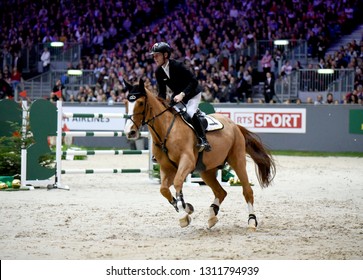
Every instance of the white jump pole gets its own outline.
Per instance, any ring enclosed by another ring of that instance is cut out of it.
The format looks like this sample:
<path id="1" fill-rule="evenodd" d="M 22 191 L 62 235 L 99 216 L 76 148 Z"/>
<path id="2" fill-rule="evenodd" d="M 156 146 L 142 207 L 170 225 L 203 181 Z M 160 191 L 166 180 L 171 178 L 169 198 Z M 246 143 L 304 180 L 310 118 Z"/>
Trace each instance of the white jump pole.
<path id="1" fill-rule="evenodd" d="M 31 185 L 27 185 L 27 150 L 24 144 L 25 141 L 27 136 L 28 113 L 28 108 L 27 101 L 23 100 L 22 103 L 22 129 L 21 134 L 23 145 L 22 143 L 21 152 L 21 188 L 24 189 L 34 190 L 34 187 Z"/>
<path id="2" fill-rule="evenodd" d="M 115 137 L 126 136 L 126 134 L 122 131 L 91 131 L 93 132 L 87 131 L 68 131 L 66 132 L 62 132 L 62 136 L 82 137 Z M 150 132 L 140 132 L 141 137 L 148 137 L 149 133 Z"/>
<path id="3" fill-rule="evenodd" d="M 62 125 L 63 117 L 62 106 L 62 102 L 58 100 L 57 103 L 57 126 L 56 147 L 56 174 L 54 188 L 58 189 L 62 189 L 69 190 L 69 186 L 63 185 L 62 186 L 61 178 L 61 174 L 62 168 L 61 164 L 62 158 Z M 50 185 L 49 188 L 51 188 Z"/>

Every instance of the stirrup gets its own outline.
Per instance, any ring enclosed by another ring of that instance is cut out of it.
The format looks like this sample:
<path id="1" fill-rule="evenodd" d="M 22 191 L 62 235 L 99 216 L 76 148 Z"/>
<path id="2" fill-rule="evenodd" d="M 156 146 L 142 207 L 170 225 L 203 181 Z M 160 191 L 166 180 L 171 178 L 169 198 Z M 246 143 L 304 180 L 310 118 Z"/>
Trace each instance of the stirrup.
<path id="1" fill-rule="evenodd" d="M 197 144 L 197 147 L 199 147 L 199 151 L 198 152 L 206 151 L 207 152 L 211 151 L 211 147 L 207 141 L 201 139 L 201 142 Z"/>

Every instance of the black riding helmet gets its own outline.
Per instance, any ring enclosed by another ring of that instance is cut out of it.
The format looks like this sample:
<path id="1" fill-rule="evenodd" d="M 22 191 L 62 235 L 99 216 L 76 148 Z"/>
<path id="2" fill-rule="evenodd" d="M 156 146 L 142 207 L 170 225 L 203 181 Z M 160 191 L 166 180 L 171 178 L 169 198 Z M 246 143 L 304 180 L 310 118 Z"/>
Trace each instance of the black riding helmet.
<path id="1" fill-rule="evenodd" d="M 150 51 L 150 55 L 152 55 L 156 53 L 166 53 L 168 54 L 168 58 L 170 57 L 172 49 L 171 48 L 169 44 L 165 42 L 158 42 L 153 45 Z"/>

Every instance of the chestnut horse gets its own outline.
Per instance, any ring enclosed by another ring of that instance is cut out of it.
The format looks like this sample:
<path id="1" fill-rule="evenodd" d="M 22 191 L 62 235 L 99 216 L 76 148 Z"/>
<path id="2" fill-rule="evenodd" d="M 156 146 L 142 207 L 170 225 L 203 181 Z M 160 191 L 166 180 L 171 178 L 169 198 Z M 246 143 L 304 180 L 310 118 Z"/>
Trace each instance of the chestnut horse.
<path id="1" fill-rule="evenodd" d="M 210 152 L 198 152 L 197 139 L 193 130 L 186 124 L 178 113 L 164 101 L 154 95 L 144 84 L 141 79 L 138 85 L 127 85 L 129 92 L 126 104 L 126 111 L 129 116 L 126 122 L 124 131 L 128 139 L 137 139 L 140 135 L 139 130 L 142 125 L 148 125 L 153 141 L 152 152 L 160 166 L 160 173 L 161 181 L 160 192 L 180 214 L 179 221 L 181 228 L 189 225 L 191 221 L 190 215 L 194 212 L 193 206 L 185 202 L 182 190 L 186 177 L 196 169 L 198 157 L 204 167 L 199 170 L 201 178 L 213 191 L 215 198 L 209 208 L 208 228 L 214 227 L 218 220 L 217 216 L 220 207 L 227 194 L 216 178 L 216 173 L 219 168 L 223 167 L 226 162 L 233 168 L 241 182 L 244 197 L 247 203 L 249 213 L 248 228 L 255 229 L 257 225 L 257 220 L 253 209 L 254 199 L 253 193 L 246 170 L 246 154 L 250 155 L 257 167 L 256 172 L 261 187 L 266 187 L 270 185 L 275 175 L 275 165 L 274 160 L 269 151 L 265 148 L 260 139 L 256 134 L 237 124 L 227 117 L 221 114 L 209 114 L 223 124 L 223 129 L 207 133 L 208 140 L 212 148 Z M 175 198 L 170 191 L 173 184 L 176 192 Z"/>

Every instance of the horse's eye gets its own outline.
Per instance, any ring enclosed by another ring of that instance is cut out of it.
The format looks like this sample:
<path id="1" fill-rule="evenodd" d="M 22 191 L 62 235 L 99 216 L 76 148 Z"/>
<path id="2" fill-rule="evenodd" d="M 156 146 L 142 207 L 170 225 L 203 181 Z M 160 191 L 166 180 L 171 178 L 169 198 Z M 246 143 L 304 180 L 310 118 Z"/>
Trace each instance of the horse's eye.
<path id="1" fill-rule="evenodd" d="M 139 102 L 139 106 L 143 106 L 144 104 L 144 102 Z"/>

